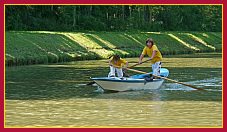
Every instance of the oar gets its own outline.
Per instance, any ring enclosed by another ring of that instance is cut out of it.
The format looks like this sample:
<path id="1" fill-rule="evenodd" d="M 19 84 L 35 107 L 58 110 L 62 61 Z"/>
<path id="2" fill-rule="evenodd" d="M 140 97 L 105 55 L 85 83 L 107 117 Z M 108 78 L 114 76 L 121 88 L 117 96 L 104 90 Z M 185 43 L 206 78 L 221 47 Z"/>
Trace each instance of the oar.
<path id="1" fill-rule="evenodd" d="M 131 68 L 141 64 L 151 60 L 152 59 L 147 59 L 149 60 L 146 60 L 140 63 L 137 63 L 133 65 L 128 67 L 129 68 Z"/>
<path id="2" fill-rule="evenodd" d="M 152 59 L 147 59 L 149 60 L 146 60 L 140 63 L 137 63 L 133 65 L 128 67 L 129 68 L 136 67 L 134 66 L 140 65 L 146 62 L 151 60 Z M 127 77 L 129 77 L 129 73 L 128 75 L 124 69 L 127 69 L 125 68 L 124 67 L 123 72 Z"/>
<path id="3" fill-rule="evenodd" d="M 205 89 L 195 87 L 195 86 L 181 82 L 179 82 L 175 80 L 170 79 L 168 78 L 155 75 L 151 74 L 151 75 L 153 75 L 155 77 L 161 78 L 166 80 L 171 81 L 175 83 L 181 84 L 195 89 L 199 90 L 203 90 Z M 151 73 L 148 73 L 141 71 L 133 69 L 127 68 L 125 68 L 125 69 L 139 73 L 145 74 L 149 74 Z"/>
<path id="4" fill-rule="evenodd" d="M 92 85 L 96 83 L 93 81 L 86 84 L 87 85 Z"/>

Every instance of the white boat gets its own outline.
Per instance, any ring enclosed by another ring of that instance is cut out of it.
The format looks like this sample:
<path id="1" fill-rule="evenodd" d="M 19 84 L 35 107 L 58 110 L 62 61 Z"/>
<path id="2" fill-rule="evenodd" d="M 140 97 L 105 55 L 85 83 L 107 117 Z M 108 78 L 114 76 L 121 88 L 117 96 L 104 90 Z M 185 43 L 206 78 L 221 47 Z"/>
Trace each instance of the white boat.
<path id="1" fill-rule="evenodd" d="M 164 79 L 157 79 L 149 80 L 150 76 L 151 73 L 152 75 L 152 72 L 151 72 L 147 74 L 143 74 L 135 75 L 125 78 L 121 79 L 117 77 L 113 77 L 109 78 L 107 77 L 103 77 L 91 78 L 96 84 L 105 90 L 120 91 L 137 90 L 148 89 L 152 90 L 157 89 L 161 86 L 164 81 Z M 165 68 L 161 68 L 160 73 L 161 73 L 160 76 L 164 77 L 168 77 L 169 73 L 168 69 Z"/>

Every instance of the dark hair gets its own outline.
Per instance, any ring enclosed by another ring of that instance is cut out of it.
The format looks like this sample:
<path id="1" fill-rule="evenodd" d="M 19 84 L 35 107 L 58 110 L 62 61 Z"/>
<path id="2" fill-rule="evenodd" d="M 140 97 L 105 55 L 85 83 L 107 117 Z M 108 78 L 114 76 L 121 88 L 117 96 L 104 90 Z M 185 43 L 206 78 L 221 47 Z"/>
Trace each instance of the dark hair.
<path id="1" fill-rule="evenodd" d="M 120 57 L 118 54 L 116 54 L 114 55 L 113 56 L 113 60 L 117 61 L 121 58 Z"/>
<path id="2" fill-rule="evenodd" d="M 146 46 L 148 42 L 151 42 L 153 46 L 154 42 L 152 38 L 148 38 L 146 41 Z"/>

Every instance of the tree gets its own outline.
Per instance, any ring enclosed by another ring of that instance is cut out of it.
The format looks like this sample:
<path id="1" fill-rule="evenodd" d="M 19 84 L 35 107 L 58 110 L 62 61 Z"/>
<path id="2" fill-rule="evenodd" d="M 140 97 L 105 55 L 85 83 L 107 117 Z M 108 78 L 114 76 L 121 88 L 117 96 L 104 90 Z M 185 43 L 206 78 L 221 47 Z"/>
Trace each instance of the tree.
<path id="1" fill-rule="evenodd" d="M 222 31 L 222 5 L 176 5 L 172 6 L 166 5 L 120 5 L 116 6 L 112 5 L 72 5 L 74 6 L 66 5 L 68 6 L 62 5 L 6 5 L 6 30 L 39 30 L 62 31 L 90 30 L 101 31 L 120 31 L 131 30 L 154 31 L 166 31 L 170 30 L 172 31 L 176 30 L 201 31 Z"/>

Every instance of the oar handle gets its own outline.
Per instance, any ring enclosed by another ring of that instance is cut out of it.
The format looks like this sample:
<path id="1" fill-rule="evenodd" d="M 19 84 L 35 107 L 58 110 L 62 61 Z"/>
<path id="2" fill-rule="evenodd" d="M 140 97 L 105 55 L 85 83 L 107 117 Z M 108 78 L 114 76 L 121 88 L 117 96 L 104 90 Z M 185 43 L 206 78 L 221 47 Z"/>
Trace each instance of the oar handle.
<path id="1" fill-rule="evenodd" d="M 129 68 L 131 68 L 141 64 L 151 60 L 152 59 L 147 59 L 149 60 L 146 60 L 140 63 L 137 63 L 133 65 L 128 67 Z"/>
<path id="2" fill-rule="evenodd" d="M 134 65 L 127 67 L 128 68 L 131 68 L 141 64 L 151 60 L 152 59 L 150 59 L 143 61 L 144 62 L 134 64 Z M 123 67 L 111 65 L 116 68 L 123 68 Z M 126 68 L 125 68 L 125 69 L 126 69 Z"/>
<path id="3" fill-rule="evenodd" d="M 195 87 L 195 86 L 187 84 L 182 82 L 177 82 L 179 81 L 174 80 L 164 77 L 159 76 L 152 74 L 150 75 L 154 75 L 152 76 L 156 77 L 170 81 L 180 84 L 193 88 L 199 90 L 203 90 L 205 89 Z M 146 74 L 151 74 L 149 73 L 148 73 L 141 71 L 133 69 L 127 68 L 125 68 L 125 69 L 139 73 Z"/>

